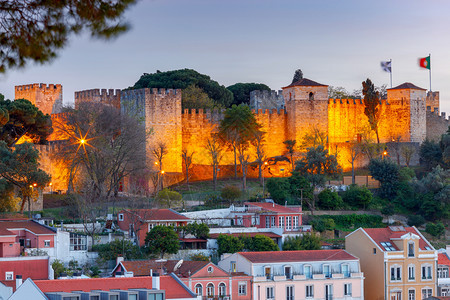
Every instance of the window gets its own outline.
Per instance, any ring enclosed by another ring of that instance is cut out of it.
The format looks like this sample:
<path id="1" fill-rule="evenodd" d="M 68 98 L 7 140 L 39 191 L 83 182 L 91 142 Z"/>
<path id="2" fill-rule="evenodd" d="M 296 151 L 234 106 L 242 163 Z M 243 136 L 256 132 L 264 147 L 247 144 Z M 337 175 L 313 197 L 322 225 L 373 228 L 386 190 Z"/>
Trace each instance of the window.
<path id="1" fill-rule="evenodd" d="M 307 265 L 308 266 L 304 266 L 304 274 L 306 278 L 307 279 L 311 279 L 312 277 L 311 266 Z"/>
<path id="2" fill-rule="evenodd" d="M 294 286 L 287 286 L 286 289 L 286 300 L 294 300 Z"/>
<path id="3" fill-rule="evenodd" d="M 77 296 L 70 296 L 68 297 L 64 297 L 61 299 L 66 300 L 79 300 L 79 297 Z"/>
<path id="4" fill-rule="evenodd" d="M 324 274 L 326 278 L 330 278 L 331 276 L 331 270 L 330 265 L 323 265 L 323 274 Z"/>
<path id="5" fill-rule="evenodd" d="M 226 287 L 225 282 L 224 284 L 223 282 L 219 284 L 218 289 L 219 296 L 225 296 L 226 294 Z"/>
<path id="6" fill-rule="evenodd" d="M 128 296 L 128 300 L 138 300 L 137 294 L 129 294 Z"/>
<path id="7" fill-rule="evenodd" d="M 163 300 L 163 294 L 161 293 L 149 293 L 148 295 L 148 299 L 146 300 Z"/>
<path id="8" fill-rule="evenodd" d="M 284 216 L 280 216 L 279 219 L 279 228 L 285 229 L 284 228 Z"/>
<path id="9" fill-rule="evenodd" d="M 245 282 L 239 282 L 238 285 L 238 294 L 241 295 L 245 295 L 247 294 L 246 290 L 247 292 L 247 283 Z"/>
<path id="10" fill-rule="evenodd" d="M 291 225 L 292 227 L 291 221 L 291 217 L 289 216 L 287 217 L 286 218 L 286 230 L 290 230 L 292 229 Z"/>
<path id="11" fill-rule="evenodd" d="M 408 265 L 408 280 L 415 280 L 415 267 L 414 265 L 410 265 L 409 267 Z"/>
<path id="12" fill-rule="evenodd" d="M 409 242 L 408 245 L 408 257 L 412 257 L 416 256 L 414 254 L 414 242 Z"/>
<path id="13" fill-rule="evenodd" d="M 341 267 L 342 273 L 344 276 L 345 277 L 350 277 L 349 265 L 347 264 L 343 264 Z"/>
<path id="14" fill-rule="evenodd" d="M 432 296 L 432 289 L 430 288 L 424 288 L 426 289 L 422 289 L 422 299 L 425 299 L 431 296 Z"/>
<path id="15" fill-rule="evenodd" d="M 271 219 L 271 227 L 274 228 L 276 227 L 275 222 L 276 219 L 275 216 L 272 216 Z"/>
<path id="16" fill-rule="evenodd" d="M 438 278 L 449 278 L 449 268 L 447 267 L 439 267 L 438 270 Z"/>
<path id="17" fill-rule="evenodd" d="M 410 289 L 408 292 L 408 300 L 416 300 L 415 294 L 415 290 L 414 289 Z"/>
<path id="18" fill-rule="evenodd" d="M 332 300 L 332 285 L 325 285 L 325 300 Z"/>
<path id="19" fill-rule="evenodd" d="M 200 284 L 196 284 L 195 287 L 195 292 L 197 296 L 202 296 L 203 294 L 202 289 L 202 285 Z"/>
<path id="20" fill-rule="evenodd" d="M 90 296 L 90 300 L 100 300 L 100 296 L 96 295 L 94 296 Z"/>
<path id="21" fill-rule="evenodd" d="M 401 295 L 402 295 L 401 291 L 397 291 L 395 292 L 391 292 L 391 300 L 402 300 Z"/>
<path id="22" fill-rule="evenodd" d="M 207 288 L 207 296 L 214 296 L 214 285 L 212 283 L 208 283 Z"/>
<path id="23" fill-rule="evenodd" d="M 79 234 L 70 232 L 70 251 L 76 251 L 87 250 L 87 237 L 84 235 Z"/>
<path id="24" fill-rule="evenodd" d="M 266 290 L 266 300 L 272 300 L 276 299 L 274 297 L 274 287 L 267 287 Z"/>
<path id="25" fill-rule="evenodd" d="M 311 92 L 309 94 L 309 100 L 314 100 L 314 94 L 315 93 Z"/>
<path id="26" fill-rule="evenodd" d="M 266 279 L 271 279 L 271 267 L 265 267 L 265 275 Z"/>
<path id="27" fill-rule="evenodd" d="M 293 216 L 293 230 L 297 230 L 298 228 L 299 221 L 299 217 L 297 216 Z"/>
<path id="28" fill-rule="evenodd" d="M 286 279 L 292 279 L 292 268 L 289 266 L 285 266 L 284 269 L 284 273 L 286 277 Z"/>
<path id="29" fill-rule="evenodd" d="M 344 284 L 344 296 L 351 296 L 352 294 L 352 284 L 350 283 L 346 284 Z"/>
<path id="30" fill-rule="evenodd" d="M 119 296 L 117 295 L 110 295 L 109 300 L 119 300 Z"/>
<path id="31" fill-rule="evenodd" d="M 376 254 L 377 253 L 376 248 L 373 248 L 373 254 Z"/>
<path id="32" fill-rule="evenodd" d="M 153 223 L 148 223 L 148 231 L 151 231 L 156 225 Z"/>
<path id="33" fill-rule="evenodd" d="M 397 281 L 401 280 L 401 267 L 396 265 L 396 266 L 391 267 L 391 281 Z"/>
<path id="34" fill-rule="evenodd" d="M 313 285 L 307 285 L 306 288 L 306 298 L 313 298 L 314 296 L 314 292 Z"/>
<path id="35" fill-rule="evenodd" d="M 14 272 L 10 271 L 12 272 L 5 272 L 5 280 L 13 280 L 14 278 Z"/>
<path id="36" fill-rule="evenodd" d="M 265 226 L 266 228 L 270 228 L 270 218 L 271 217 L 267 216 L 265 218 Z"/>
<path id="37" fill-rule="evenodd" d="M 118 214 L 118 220 L 120 221 L 124 221 L 124 214 L 120 213 L 122 214 Z"/>
<path id="38" fill-rule="evenodd" d="M 230 266 L 231 272 L 236 272 L 236 262 L 235 261 L 231 261 L 231 268 Z"/>
<path id="39" fill-rule="evenodd" d="M 211 266 L 210 266 L 207 268 L 207 272 L 210 273 L 214 272 L 213 271 L 213 267 Z"/>
<path id="40" fill-rule="evenodd" d="M 432 278 L 432 266 L 430 265 L 423 265 L 422 268 L 422 279 L 425 280 L 431 280 Z"/>
<path id="41" fill-rule="evenodd" d="M 44 247 L 50 247 L 50 240 L 45 240 L 44 243 Z"/>

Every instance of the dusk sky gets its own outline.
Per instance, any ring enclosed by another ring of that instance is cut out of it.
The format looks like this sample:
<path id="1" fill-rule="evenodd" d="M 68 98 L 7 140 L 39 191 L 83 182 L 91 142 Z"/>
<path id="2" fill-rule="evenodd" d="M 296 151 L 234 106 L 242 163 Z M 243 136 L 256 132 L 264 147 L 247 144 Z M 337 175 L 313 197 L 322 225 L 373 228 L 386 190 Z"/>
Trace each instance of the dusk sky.
<path id="1" fill-rule="evenodd" d="M 360 87 L 363 80 L 370 78 L 376 85 L 389 84 L 389 74 L 381 70 L 380 61 L 393 59 L 393 86 L 408 82 L 429 90 L 429 71 L 418 67 L 418 58 L 431 54 L 432 78 L 432 90 L 441 92 L 441 110 L 450 112 L 450 1 L 442 0 L 417 1 L 407 0 L 374 1 L 314 0 L 309 1 L 261 0 L 142 0 L 126 13 L 125 17 L 132 26 L 131 30 L 112 41 L 91 40 L 87 35 L 72 37 L 68 46 L 59 53 L 59 57 L 46 65 L 30 65 L 21 71 L 13 70 L 0 78 L 0 92 L 10 99 L 14 98 L 14 86 L 35 83 L 59 83 L 63 85 L 65 104 L 73 103 L 74 92 L 94 88 L 125 88 L 134 84 L 143 73 L 191 68 L 226 86 L 239 82 L 251 82 L 264 83 L 276 90 L 291 83 L 295 69 L 302 68 L 305 77 L 324 84 L 344 87 L 350 92 Z"/>

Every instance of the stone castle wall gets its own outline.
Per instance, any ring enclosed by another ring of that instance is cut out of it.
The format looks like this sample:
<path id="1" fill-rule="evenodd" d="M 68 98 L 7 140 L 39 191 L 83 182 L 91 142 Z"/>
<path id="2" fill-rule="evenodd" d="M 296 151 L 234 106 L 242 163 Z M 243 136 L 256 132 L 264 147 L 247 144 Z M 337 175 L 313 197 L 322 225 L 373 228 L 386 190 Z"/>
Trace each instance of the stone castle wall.
<path id="1" fill-rule="evenodd" d="M 450 123 L 450 119 L 447 119 L 445 111 L 439 114 L 438 110 L 434 110 L 433 111 L 431 107 L 427 107 L 426 116 L 426 125 L 427 129 L 426 134 L 426 138 L 438 142 L 440 139 L 442 134 L 443 134 L 449 129 Z"/>
<path id="2" fill-rule="evenodd" d="M 440 95 L 438 91 L 434 91 L 436 92 L 428 92 L 427 94 L 426 103 L 426 107 L 431 107 L 432 112 L 433 111 L 437 110 L 439 113 L 440 109 Z"/>
<path id="3" fill-rule="evenodd" d="M 282 92 L 281 90 L 277 91 L 272 90 L 272 91 L 263 90 L 263 91 L 260 90 L 250 91 L 250 107 L 256 110 L 261 109 L 263 110 L 276 108 L 277 109 L 284 109 L 285 103 Z"/>
<path id="4" fill-rule="evenodd" d="M 84 102 L 88 102 L 101 103 L 106 105 L 110 105 L 119 109 L 121 101 L 120 102 L 121 89 L 115 89 L 117 90 L 111 89 L 108 90 L 104 89 L 92 89 L 90 90 L 86 90 L 75 92 L 75 108 L 78 108 L 79 103 Z"/>
<path id="5" fill-rule="evenodd" d="M 49 114 L 60 113 L 62 108 L 62 88 L 61 84 L 50 84 L 48 85 L 40 83 L 41 84 L 33 84 L 17 86 L 15 88 L 15 99 L 27 99 L 40 109 L 44 114 Z"/>

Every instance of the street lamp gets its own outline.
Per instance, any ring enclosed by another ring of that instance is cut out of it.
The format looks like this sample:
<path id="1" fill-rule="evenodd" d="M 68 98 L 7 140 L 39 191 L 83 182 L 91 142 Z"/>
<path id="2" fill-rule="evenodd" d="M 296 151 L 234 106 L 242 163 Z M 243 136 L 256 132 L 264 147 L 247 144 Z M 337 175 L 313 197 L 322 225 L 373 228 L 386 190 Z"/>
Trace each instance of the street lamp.
<path id="1" fill-rule="evenodd" d="M 164 189 L 164 177 L 165 171 L 163 170 L 161 170 L 161 190 Z"/>
<path id="2" fill-rule="evenodd" d="M 388 154 L 387 150 L 385 149 L 382 154 L 382 158 L 384 161 L 384 159 Z"/>
<path id="3" fill-rule="evenodd" d="M 49 184 L 51 191 L 51 195 L 52 193 L 52 182 L 50 182 Z"/>

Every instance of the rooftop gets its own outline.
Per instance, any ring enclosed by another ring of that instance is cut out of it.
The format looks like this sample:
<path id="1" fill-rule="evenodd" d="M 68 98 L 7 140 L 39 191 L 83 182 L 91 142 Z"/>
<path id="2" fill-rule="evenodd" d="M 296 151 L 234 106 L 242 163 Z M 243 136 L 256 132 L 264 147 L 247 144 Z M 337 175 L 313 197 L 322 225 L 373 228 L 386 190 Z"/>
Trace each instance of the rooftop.
<path id="1" fill-rule="evenodd" d="M 388 89 L 388 90 L 403 89 L 410 89 L 427 90 L 419 87 L 418 87 L 415 85 L 411 83 L 407 82 L 404 83 L 399 85 L 393 88 Z"/>
<path id="2" fill-rule="evenodd" d="M 297 86 L 326 86 L 328 85 L 321 84 L 319 83 L 306 78 L 304 78 L 300 80 L 292 83 L 289 85 L 285 87 L 282 88 L 285 88 Z"/>
<path id="3" fill-rule="evenodd" d="M 281 238 L 282 236 L 272 232 L 236 232 L 234 233 L 215 233 L 209 234 L 209 237 L 212 239 L 217 239 L 219 235 L 229 235 L 237 237 L 241 236 L 252 237 L 256 236 L 257 235 L 262 235 L 266 236 L 270 238 Z"/>
<path id="4" fill-rule="evenodd" d="M 271 263 L 294 262 L 319 261 L 331 261 L 354 260 L 358 259 L 344 250 L 336 249 L 338 250 L 312 250 L 290 251 L 279 251 L 257 252 L 240 252 L 238 253 L 253 263 Z"/>
<path id="5" fill-rule="evenodd" d="M 133 272 L 133 276 L 149 276 L 151 270 L 156 272 L 163 267 L 165 268 L 166 272 L 170 273 L 173 272 L 180 277 L 189 277 L 189 274 L 193 274 L 209 264 L 209 261 L 184 261 L 179 268 L 175 272 L 174 269 L 175 265 L 180 261 L 178 260 L 168 260 L 162 263 L 155 260 L 143 260 L 139 261 L 122 261 L 121 263 L 127 272 Z"/>
<path id="6" fill-rule="evenodd" d="M 441 265 L 445 265 L 450 266 L 450 260 L 447 254 L 445 253 L 438 253 L 438 264 Z"/>
<path id="7" fill-rule="evenodd" d="M 362 228 L 372 239 L 379 247 L 385 251 L 398 251 L 399 249 L 392 241 L 392 240 L 401 238 L 404 235 L 408 233 L 414 234 L 420 237 L 419 244 L 419 248 L 422 250 L 435 250 L 428 241 L 424 239 L 418 230 L 414 227 L 391 226 L 384 228 Z"/>
<path id="8" fill-rule="evenodd" d="M 296 214 L 301 214 L 302 212 L 298 210 L 295 210 L 291 208 L 276 204 L 277 203 L 263 202 L 246 202 L 245 205 L 251 206 L 255 206 L 261 208 L 261 210 L 271 212 L 281 213 Z"/>
<path id="9" fill-rule="evenodd" d="M 21 230 L 25 229 L 35 234 L 44 234 L 55 235 L 57 230 L 55 230 L 31 220 L 10 220 L 6 221 L 0 220 L 0 235 L 9 235 L 13 234 L 10 230 Z"/>
<path id="10" fill-rule="evenodd" d="M 93 290 L 103 290 L 108 291 L 114 289 L 119 289 L 123 290 L 144 288 L 142 289 L 152 289 L 152 277 L 147 276 L 145 277 L 125 277 L 76 279 L 39 280 L 33 281 L 43 293 L 56 292 L 63 292 L 82 291 L 89 292 Z M 192 298 L 191 293 L 181 284 L 171 276 L 160 276 L 160 289 L 165 291 L 167 299 L 188 298 Z"/>
<path id="11" fill-rule="evenodd" d="M 157 220 L 174 221 L 186 221 L 190 220 L 189 218 L 171 209 L 138 209 L 134 210 L 123 210 L 119 213 L 129 212 L 127 213 L 138 215 L 142 220 L 153 221 L 151 220 L 159 221 Z"/>

